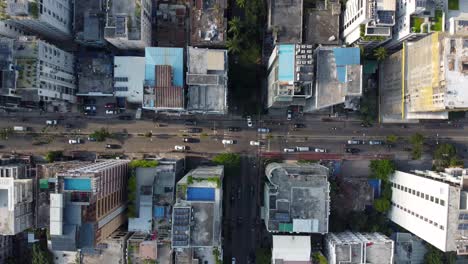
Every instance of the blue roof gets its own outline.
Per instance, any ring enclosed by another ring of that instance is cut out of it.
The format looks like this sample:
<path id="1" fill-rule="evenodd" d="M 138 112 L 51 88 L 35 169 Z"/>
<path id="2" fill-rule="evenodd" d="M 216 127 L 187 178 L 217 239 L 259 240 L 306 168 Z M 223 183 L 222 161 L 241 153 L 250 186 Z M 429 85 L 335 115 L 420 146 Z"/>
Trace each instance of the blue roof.
<path id="1" fill-rule="evenodd" d="M 295 45 L 293 44 L 281 44 L 283 45 L 279 45 L 279 55 L 278 80 L 281 81 L 293 81 L 294 79 L 294 69 Z"/>
<path id="2" fill-rule="evenodd" d="M 341 83 L 345 83 L 346 81 L 346 65 L 359 65 L 360 63 L 360 52 L 359 48 L 333 48 L 337 70 L 337 75 L 338 79 Z"/>
<path id="3" fill-rule="evenodd" d="M 172 66 L 173 72 L 173 86 L 183 87 L 184 83 L 183 82 L 183 48 L 177 48 L 155 47 L 145 47 L 145 80 L 155 81 L 155 71 L 154 66 L 159 65 L 168 65 Z"/>
<path id="4" fill-rule="evenodd" d="M 214 201 L 215 199 L 215 190 L 214 188 L 196 187 L 190 187 L 188 188 L 187 189 L 187 200 L 190 201 Z"/>

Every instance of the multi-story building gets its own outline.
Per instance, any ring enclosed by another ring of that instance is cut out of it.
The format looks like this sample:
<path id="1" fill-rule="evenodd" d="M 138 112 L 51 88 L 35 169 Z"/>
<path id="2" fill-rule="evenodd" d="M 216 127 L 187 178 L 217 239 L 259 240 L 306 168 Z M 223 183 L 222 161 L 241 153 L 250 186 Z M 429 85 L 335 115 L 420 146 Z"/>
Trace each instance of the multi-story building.
<path id="1" fill-rule="evenodd" d="M 404 41 L 415 41 L 435 31 L 444 31 L 443 29 L 444 25 L 442 20 L 444 7 L 443 6 L 443 1 L 439 0 L 396 0 L 396 23 L 393 29 L 393 39 L 384 46 L 390 49 L 395 49 L 400 47 Z"/>
<path id="2" fill-rule="evenodd" d="M 152 21 L 151 17 L 152 11 L 152 0 L 106 0 L 106 9 L 107 11 L 104 32 L 104 38 L 110 43 L 120 49 L 136 49 L 143 50 L 146 46 L 151 46 L 152 37 Z"/>
<path id="3" fill-rule="evenodd" d="M 158 111 L 180 111 L 184 110 L 184 61 L 183 48 L 149 47 L 145 48 L 145 76 L 143 100 L 142 108 Z"/>
<path id="4" fill-rule="evenodd" d="M 328 233 L 328 228 L 330 208 L 330 204 L 328 174 L 328 168 L 318 164 L 302 164 L 270 163 L 264 170 L 268 180 L 265 184 L 264 189 L 264 208 L 265 224 L 268 231 L 275 233 L 313 233 L 324 234 Z"/>
<path id="5" fill-rule="evenodd" d="M 268 11 L 267 23 L 268 29 L 272 32 L 274 44 L 291 44 L 302 43 L 303 21 L 303 0 L 267 0 Z"/>
<path id="6" fill-rule="evenodd" d="M 105 20 L 102 18 L 106 15 L 105 9 L 105 5 L 106 1 L 102 0 L 82 0 L 78 1 L 74 1 L 73 12 L 73 30 L 75 41 L 83 45 L 97 47 L 103 47 L 106 43 L 104 36 L 104 28 Z"/>
<path id="7" fill-rule="evenodd" d="M 0 105 L 6 107 L 10 106 L 11 107 L 18 106 L 22 98 L 16 94 L 16 73 L 14 65 L 14 40 L 7 38 L 0 38 Z"/>
<path id="8" fill-rule="evenodd" d="M 145 77 L 145 57 L 127 56 L 114 56 L 114 92 L 116 97 L 125 98 L 128 103 L 132 103 L 141 105 L 143 102 L 143 88 Z"/>
<path id="9" fill-rule="evenodd" d="M 0 235 L 15 235 L 33 226 L 33 181 L 30 174 L 29 165 L 25 164 L 8 164 L 0 166 Z"/>
<path id="10" fill-rule="evenodd" d="M 70 53 L 63 51 L 55 46 L 41 40 L 31 37 L 23 36 L 13 41 L 13 46 L 10 41 L 4 39 L 0 41 L 3 48 L 0 52 L 2 54 L 8 54 L 8 60 L 13 60 L 4 64 L 2 74 L 6 77 L 2 82 L 2 93 L 8 96 L 13 97 L 20 96 L 22 101 L 35 103 L 42 102 L 55 104 L 64 103 L 72 103 L 76 102 L 76 87 L 74 73 L 74 56 Z"/>
<path id="11" fill-rule="evenodd" d="M 18 27 L 51 39 L 60 40 L 71 38 L 71 28 L 72 20 L 71 16 L 72 12 L 71 7 L 71 1 L 67 0 L 30 1 L 28 0 L 7 0 L 8 4 L 6 12 L 9 17 L 8 22 Z"/>
<path id="12" fill-rule="evenodd" d="M 391 220 L 435 247 L 444 252 L 455 251 L 460 255 L 468 255 L 468 241 L 466 238 L 468 227 L 468 202 L 467 204 L 468 191 L 465 186 L 468 181 L 468 170 L 459 168 L 449 168 L 443 172 L 425 171 L 415 171 L 411 173 L 396 171 L 390 178 L 392 190 L 391 208 L 388 215 Z"/>
<path id="13" fill-rule="evenodd" d="M 50 232 L 53 250 L 66 251 L 75 251 L 77 248 L 91 250 L 99 243 L 110 235 L 126 221 L 126 203 L 128 168 L 129 160 L 105 160 L 56 174 L 56 181 L 55 192 L 50 194 Z"/>
<path id="14" fill-rule="evenodd" d="M 172 247 L 175 254 L 175 263 L 192 263 L 197 262 L 201 263 L 208 259 L 212 264 L 216 255 L 222 260 L 221 247 L 222 237 L 222 188 L 224 170 L 223 166 L 215 166 L 211 167 L 199 167 L 186 174 L 182 179 L 178 181 L 176 188 L 176 203 L 174 206 L 172 214 Z M 218 254 L 213 254 L 217 251 Z"/>
<path id="15" fill-rule="evenodd" d="M 308 264 L 312 264 L 311 259 L 311 240 L 310 236 L 296 236 L 278 235 L 274 235 L 273 238 L 272 259 L 271 264 L 295 263 Z"/>
<path id="16" fill-rule="evenodd" d="M 187 110 L 193 112 L 206 113 L 223 114 L 227 113 L 228 108 L 227 104 L 228 88 L 227 90 L 228 76 L 228 55 L 227 50 L 213 49 L 208 49 L 188 47 L 187 52 L 187 69 L 186 80 L 188 88 L 188 93 Z"/>
<path id="17" fill-rule="evenodd" d="M 0 235 L 0 263 L 7 263 L 8 259 L 12 258 L 14 254 L 13 250 L 14 240 L 14 236 L 6 236 Z"/>
<path id="18" fill-rule="evenodd" d="M 0 37 L 15 38 L 16 38 L 20 36 L 29 35 L 29 33 L 7 21 L 0 21 Z M 1 9 L 0 11 L 1 13 Z"/>
<path id="19" fill-rule="evenodd" d="M 353 44 L 355 43 L 370 49 L 383 44 L 391 39 L 392 35 L 392 28 L 395 24 L 395 20 L 396 0 L 350 0 L 346 2 L 346 6 L 343 17 L 343 28 L 342 37 L 345 43 L 349 44 Z"/>
<path id="20" fill-rule="evenodd" d="M 394 244 L 393 240 L 380 233 L 358 233 L 348 231 L 340 233 L 330 233 L 325 236 L 325 250 L 328 261 L 331 264 L 347 263 L 360 264 L 393 264 Z"/>
<path id="21" fill-rule="evenodd" d="M 420 263 L 424 263 L 425 256 L 428 251 L 425 242 L 420 238 L 410 233 L 402 233 L 399 232 L 392 234 L 392 239 L 395 243 L 394 262 L 396 264 Z"/>

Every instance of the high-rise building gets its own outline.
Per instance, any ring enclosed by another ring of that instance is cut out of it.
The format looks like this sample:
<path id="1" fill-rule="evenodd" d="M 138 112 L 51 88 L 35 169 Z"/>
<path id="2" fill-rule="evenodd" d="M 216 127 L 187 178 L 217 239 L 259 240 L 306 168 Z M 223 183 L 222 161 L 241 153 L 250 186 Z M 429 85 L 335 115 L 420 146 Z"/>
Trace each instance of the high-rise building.
<path id="1" fill-rule="evenodd" d="M 16 38 L 20 36 L 28 35 L 30 34 L 26 31 L 25 31 L 17 26 L 7 21 L 0 21 L 0 37 L 15 38 Z M 1 9 L 0 11 L 1 13 Z"/>
<path id="2" fill-rule="evenodd" d="M 355 43 L 370 49 L 380 45 L 390 40 L 392 36 L 392 28 L 395 24 L 395 20 L 396 0 L 349 0 L 346 3 L 343 19 L 343 29 L 342 36 L 345 43 L 350 44 Z"/>
<path id="3" fill-rule="evenodd" d="M 76 88 L 74 72 L 74 56 L 70 53 L 64 51 L 46 42 L 30 36 L 23 36 L 13 41 L 6 39 L 0 39 L 0 43 L 3 47 L 0 51 L 0 56 L 7 58 L 5 63 L 2 68 L 2 73 L 6 78 L 2 80 L 2 94 L 12 97 L 16 97 L 20 96 L 22 101 L 36 103 L 41 101 L 51 103 L 72 103 L 76 102 Z"/>
<path id="4" fill-rule="evenodd" d="M 330 206 L 328 174 L 328 168 L 318 164 L 299 164 L 277 163 L 269 163 L 265 170 L 268 181 L 264 185 L 264 208 L 265 224 L 268 231 L 275 233 L 301 233 L 308 234 L 313 233 L 324 234 L 328 233 Z"/>
<path id="5" fill-rule="evenodd" d="M 152 0 L 109 0 L 105 2 L 107 11 L 104 32 L 104 38 L 110 43 L 120 49 L 136 49 L 143 50 L 146 46 L 151 46 L 152 37 L 152 21 L 151 17 L 152 11 Z"/>
<path id="6" fill-rule="evenodd" d="M 455 251 L 460 255 L 468 255 L 468 240 L 465 238 L 468 233 L 468 190 L 465 188 L 468 181 L 468 170 L 459 168 L 449 168 L 443 172 L 425 171 L 415 171 L 411 173 L 396 171 L 390 178 L 392 190 L 391 208 L 388 215 L 391 220 L 435 247 L 444 252 Z"/>
<path id="7" fill-rule="evenodd" d="M 30 174 L 29 165 L 25 164 L 8 164 L 0 166 L 0 235 L 15 235 L 33 226 L 33 181 Z"/>
<path id="8" fill-rule="evenodd" d="M 18 0 L 7 0 L 7 7 L 8 23 L 45 37 L 50 39 L 61 40 L 71 38 L 71 28 L 72 20 L 71 16 L 72 12 L 71 7 L 71 1 L 67 0 L 54 0 L 40 1 Z"/>
<path id="9" fill-rule="evenodd" d="M 104 160 L 88 165 L 72 169 L 56 174 L 56 181 L 55 192 L 50 194 L 50 232 L 53 250 L 74 251 L 78 248 L 85 249 L 93 249 L 101 241 L 106 238 L 126 221 L 126 203 L 128 168 L 129 160 Z"/>
<path id="10" fill-rule="evenodd" d="M 13 252 L 14 236 L 6 236 L 0 235 L 0 263 L 8 263 L 7 261 L 8 259 L 13 257 L 14 253 Z"/>
<path id="11" fill-rule="evenodd" d="M 393 240 L 380 233 L 359 233 L 347 231 L 340 233 L 330 233 L 325 236 L 325 250 L 328 261 L 331 264 L 349 263 L 358 264 L 393 264 L 394 244 Z"/>

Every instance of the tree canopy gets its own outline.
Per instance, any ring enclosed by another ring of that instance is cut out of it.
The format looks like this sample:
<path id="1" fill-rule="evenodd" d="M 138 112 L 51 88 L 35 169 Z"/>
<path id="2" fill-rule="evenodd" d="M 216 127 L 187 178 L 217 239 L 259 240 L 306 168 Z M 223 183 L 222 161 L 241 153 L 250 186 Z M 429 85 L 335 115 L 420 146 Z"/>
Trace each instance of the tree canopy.
<path id="1" fill-rule="evenodd" d="M 388 199 L 384 198 L 381 198 L 374 200 L 374 206 L 375 210 L 381 213 L 386 213 L 390 208 L 390 201 Z"/>
<path id="2" fill-rule="evenodd" d="M 37 243 L 36 242 L 33 246 L 32 255 L 32 264 L 51 264 L 53 263 L 52 258 L 49 252 L 46 250 L 41 249 L 40 245 Z"/>
<path id="3" fill-rule="evenodd" d="M 110 134 L 107 129 L 103 128 L 100 129 L 95 131 L 91 134 L 90 133 L 90 137 L 97 139 L 95 140 L 101 142 L 105 140 L 106 138 L 110 137 Z"/>
<path id="4" fill-rule="evenodd" d="M 371 177 L 373 178 L 380 179 L 384 181 L 388 181 L 388 176 L 395 171 L 395 166 L 392 160 L 372 160 L 370 164 L 371 173 Z"/>
<path id="5" fill-rule="evenodd" d="M 139 167 L 144 168 L 148 168 L 157 167 L 158 165 L 158 161 L 154 160 L 133 160 L 129 163 L 129 167 L 133 169 L 133 168 L 137 168 Z"/>
<path id="6" fill-rule="evenodd" d="M 378 48 L 374 50 L 374 55 L 378 61 L 382 61 L 386 59 L 388 56 L 388 54 L 386 48 L 382 47 L 378 47 Z"/>
<path id="7" fill-rule="evenodd" d="M 63 151 L 50 151 L 46 153 L 45 160 L 50 163 L 51 163 L 60 159 L 63 157 Z"/>
<path id="8" fill-rule="evenodd" d="M 232 168 L 239 167 L 240 165 L 240 155 L 233 153 L 223 153 L 215 156 L 212 160 L 214 162 L 219 165 L 223 165 L 227 168 Z"/>

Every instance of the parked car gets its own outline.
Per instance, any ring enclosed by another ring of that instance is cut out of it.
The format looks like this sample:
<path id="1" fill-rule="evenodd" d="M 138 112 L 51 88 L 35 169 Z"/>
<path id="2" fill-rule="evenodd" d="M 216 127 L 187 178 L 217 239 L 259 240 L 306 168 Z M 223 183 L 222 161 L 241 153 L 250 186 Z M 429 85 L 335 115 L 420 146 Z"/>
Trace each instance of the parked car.
<path id="1" fill-rule="evenodd" d="M 348 139 L 347 144 L 352 145 L 357 145 L 364 144 L 366 143 L 362 140 L 349 140 Z"/>
<path id="2" fill-rule="evenodd" d="M 259 141 L 250 141 L 250 145 L 253 146 L 260 146 L 261 144 L 261 142 Z"/>
<path id="3" fill-rule="evenodd" d="M 222 142 L 222 144 L 227 145 L 235 144 L 236 142 L 235 140 L 227 139 L 223 139 Z"/>
<path id="4" fill-rule="evenodd" d="M 112 115 L 113 114 L 117 114 L 117 111 L 115 110 L 106 110 L 106 114 Z"/>
<path id="5" fill-rule="evenodd" d="M 384 143 L 384 141 L 380 140 L 370 140 L 369 143 L 369 145 L 383 145 Z"/>
<path id="6" fill-rule="evenodd" d="M 287 112 L 287 119 L 289 122 L 292 118 L 292 112 L 293 111 L 289 110 Z"/>
<path id="7" fill-rule="evenodd" d="M 351 153 L 354 154 L 360 152 L 360 150 L 356 148 L 345 148 L 345 152 L 347 153 Z"/>
<path id="8" fill-rule="evenodd" d="M 82 142 L 83 141 L 79 138 L 75 138 L 77 139 L 69 139 L 69 144 L 81 144 Z"/>
<path id="9" fill-rule="evenodd" d="M 183 138 L 183 142 L 190 143 L 198 143 L 199 141 L 199 139 L 193 138 Z"/>
<path id="10" fill-rule="evenodd" d="M 321 153 L 326 153 L 327 151 L 327 149 L 321 148 L 315 148 L 314 152 Z"/>
<path id="11" fill-rule="evenodd" d="M 295 149 L 293 148 L 284 148 L 284 150 L 282 151 L 287 152 L 295 152 Z"/>
<path id="12" fill-rule="evenodd" d="M 22 132 L 30 130 L 28 129 L 30 128 L 23 126 L 14 126 L 13 129 L 14 131 L 18 131 Z"/>
<path id="13" fill-rule="evenodd" d="M 228 131 L 233 132 L 238 132 L 242 130 L 238 127 L 228 127 Z"/>
<path id="14" fill-rule="evenodd" d="M 187 146 L 179 145 L 175 145 L 174 148 L 176 151 L 183 151 L 188 150 L 188 147 Z"/>
<path id="15" fill-rule="evenodd" d="M 305 128 L 306 127 L 305 124 L 297 123 L 298 124 L 294 124 L 294 128 Z"/>
<path id="16" fill-rule="evenodd" d="M 236 258 L 234 257 L 232 257 L 232 264 L 236 264 Z"/>
<path id="17" fill-rule="evenodd" d="M 188 133 L 200 133 L 202 132 L 202 128 L 190 128 L 186 131 L 188 131 Z"/>
<path id="18" fill-rule="evenodd" d="M 271 130 L 268 128 L 258 128 L 258 133 L 270 133 Z"/>
<path id="19" fill-rule="evenodd" d="M 91 136 L 90 136 L 86 139 L 89 141 L 97 141 L 96 138 L 95 138 Z"/>
<path id="20" fill-rule="evenodd" d="M 84 107 L 84 111 L 96 111 L 96 106 L 92 105 L 89 105 Z"/>
<path id="21" fill-rule="evenodd" d="M 109 103 L 105 104 L 105 106 L 106 109 L 111 109 L 116 107 L 116 104 L 114 103 Z"/>
<path id="22" fill-rule="evenodd" d="M 197 124 L 198 123 L 194 120 L 186 120 L 184 123 L 185 126 L 196 126 Z"/>
<path id="23" fill-rule="evenodd" d="M 46 120 L 46 125 L 57 125 L 58 121 L 57 123 L 57 120 Z"/>
<path id="24" fill-rule="evenodd" d="M 106 147 L 108 149 L 117 149 L 121 148 L 121 146 L 117 144 L 107 144 Z"/>
<path id="25" fill-rule="evenodd" d="M 95 116 L 96 115 L 96 111 L 85 111 L 84 114 L 88 116 Z"/>
<path id="26" fill-rule="evenodd" d="M 306 152 L 310 151 L 310 147 L 306 147 L 302 146 L 304 147 L 297 147 L 296 146 L 295 151 L 300 152 Z"/>
<path id="27" fill-rule="evenodd" d="M 248 127 L 253 127 L 253 125 L 252 121 L 251 116 L 247 116 L 247 123 Z"/>

